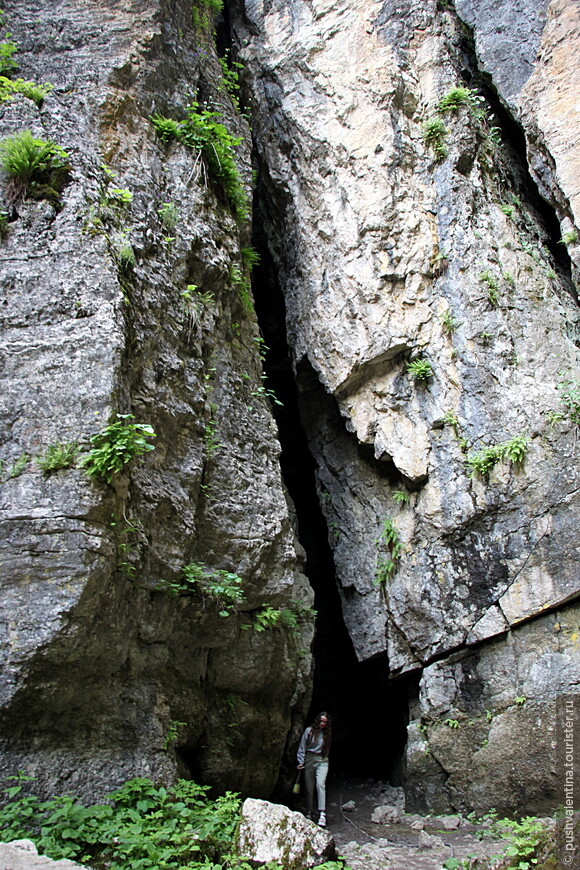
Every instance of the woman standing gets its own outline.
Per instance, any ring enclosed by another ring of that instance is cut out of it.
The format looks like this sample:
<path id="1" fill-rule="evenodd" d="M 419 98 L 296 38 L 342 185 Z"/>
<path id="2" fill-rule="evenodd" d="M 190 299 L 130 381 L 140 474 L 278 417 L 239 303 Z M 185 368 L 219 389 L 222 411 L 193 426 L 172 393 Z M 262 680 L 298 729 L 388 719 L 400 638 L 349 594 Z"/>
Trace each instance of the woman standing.
<path id="1" fill-rule="evenodd" d="M 305 786 L 308 815 L 312 814 L 314 785 L 316 786 L 319 816 L 318 825 L 326 828 L 326 782 L 328 771 L 328 757 L 331 740 L 331 723 L 327 712 L 321 712 L 315 719 L 311 726 L 304 731 L 297 753 L 298 769 L 305 768 Z"/>

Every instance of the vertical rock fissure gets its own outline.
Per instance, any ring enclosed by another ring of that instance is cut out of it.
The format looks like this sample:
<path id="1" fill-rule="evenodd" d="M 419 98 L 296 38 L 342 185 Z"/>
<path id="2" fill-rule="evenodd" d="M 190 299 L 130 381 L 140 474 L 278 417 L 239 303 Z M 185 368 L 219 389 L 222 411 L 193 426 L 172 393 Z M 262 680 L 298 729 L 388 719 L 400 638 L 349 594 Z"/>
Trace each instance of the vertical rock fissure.
<path id="1" fill-rule="evenodd" d="M 459 14 L 451 2 L 445 5 L 447 13 L 453 10 L 463 34 L 460 47 L 461 54 L 465 64 L 461 74 L 467 86 L 477 89 L 484 97 L 493 114 L 495 121 L 501 132 L 503 146 L 509 151 L 510 162 L 520 190 L 521 198 L 531 206 L 546 234 L 546 246 L 554 260 L 562 286 L 570 297 L 579 305 L 580 301 L 572 273 L 572 262 L 566 246 L 562 244 L 560 222 L 555 208 L 542 194 L 531 172 L 528 158 L 526 136 L 520 123 L 502 99 L 490 74 L 482 69 L 477 56 L 473 29 Z"/>
<path id="2" fill-rule="evenodd" d="M 329 528 L 320 503 L 316 483 L 316 465 L 302 417 L 301 400 L 302 379 L 294 374 L 286 335 L 284 298 L 269 249 L 266 228 L 270 209 L 279 207 L 260 183 L 259 173 L 254 220 L 254 245 L 260 256 L 260 262 L 254 271 L 253 290 L 257 316 L 268 349 L 264 364 L 268 387 L 280 403 L 273 406 L 282 450 L 280 463 L 283 478 L 294 507 L 298 537 L 306 555 L 305 572 L 315 592 L 315 607 L 318 613 L 314 648 L 315 668 L 311 716 L 325 708 L 331 713 L 335 723 L 333 757 L 333 770 L 357 776 L 372 776 L 399 781 L 408 717 L 409 693 L 415 691 L 416 675 L 395 681 L 390 680 L 387 655 L 383 654 L 367 661 L 358 662 L 343 616 L 332 549 L 329 542 Z M 320 415 L 326 414 L 321 403 Z"/>

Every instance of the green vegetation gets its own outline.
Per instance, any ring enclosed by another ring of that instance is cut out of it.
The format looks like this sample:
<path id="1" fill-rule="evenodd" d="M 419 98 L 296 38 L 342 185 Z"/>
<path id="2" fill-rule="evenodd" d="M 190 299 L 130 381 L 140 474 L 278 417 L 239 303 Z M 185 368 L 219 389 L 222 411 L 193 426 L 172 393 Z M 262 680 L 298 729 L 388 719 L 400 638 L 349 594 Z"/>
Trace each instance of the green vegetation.
<path id="1" fill-rule="evenodd" d="M 563 371 L 559 374 L 563 379 L 556 388 L 561 392 L 560 399 L 567 411 L 566 414 L 572 423 L 580 426 L 580 379 L 573 379 L 564 376 Z"/>
<path id="2" fill-rule="evenodd" d="M 412 361 L 407 364 L 406 370 L 409 375 L 410 373 L 416 382 L 423 383 L 427 382 L 434 374 L 431 364 L 426 360 L 421 358 Z"/>
<path id="3" fill-rule="evenodd" d="M 514 703 L 515 705 L 520 707 L 524 706 L 527 701 L 527 697 L 522 695 L 523 696 L 519 696 L 514 699 Z"/>
<path id="4" fill-rule="evenodd" d="M 192 563 L 183 567 L 180 577 L 172 581 L 159 580 L 158 590 L 177 596 L 191 594 L 200 595 L 204 603 L 208 603 L 218 608 L 219 616 L 226 617 L 236 610 L 239 604 L 246 600 L 242 589 L 243 581 L 241 577 L 233 572 L 222 569 L 212 569 L 200 563 Z"/>
<path id="5" fill-rule="evenodd" d="M 240 254 L 243 264 L 250 270 L 256 265 L 260 262 L 260 256 L 258 252 L 250 246 L 240 248 Z"/>
<path id="6" fill-rule="evenodd" d="M 447 129 L 443 121 L 439 118 L 433 118 L 427 120 L 422 127 L 422 135 L 425 145 L 434 151 L 436 161 L 441 162 L 447 155 L 447 148 L 445 144 L 445 138 L 447 134 Z"/>
<path id="7" fill-rule="evenodd" d="M 251 284 L 249 276 L 243 273 L 237 265 L 233 265 L 230 269 L 229 277 L 233 287 L 238 290 L 238 294 L 244 310 L 249 314 L 253 313 L 254 307 L 251 291 Z"/>
<path id="8" fill-rule="evenodd" d="M 44 473 L 49 474 L 57 470 L 68 468 L 74 466 L 79 450 L 77 442 L 58 442 L 48 446 L 42 456 L 37 458 L 36 461 Z"/>
<path id="9" fill-rule="evenodd" d="M 445 425 L 449 425 L 453 430 L 456 437 L 458 435 L 459 427 L 459 421 L 457 416 L 451 410 L 447 410 L 444 415 L 442 419 Z"/>
<path id="10" fill-rule="evenodd" d="M 110 483 L 113 475 L 119 472 L 134 458 L 142 455 L 147 452 L 154 450 L 154 446 L 148 442 L 147 438 L 156 437 L 152 426 L 145 424 L 126 422 L 135 418 L 130 414 L 121 415 L 117 414 L 117 422 L 110 424 L 100 432 L 92 436 L 90 440 L 93 447 L 81 463 L 88 475 L 93 478 L 100 478 Z"/>
<path id="11" fill-rule="evenodd" d="M 398 504 L 405 504 L 409 502 L 409 496 L 407 492 L 403 490 L 396 490 L 392 492 L 393 500 Z"/>
<path id="12" fill-rule="evenodd" d="M 392 578 L 396 572 L 403 550 L 403 546 L 400 541 L 398 531 L 390 518 L 386 518 L 384 522 L 380 535 L 376 542 L 378 548 L 374 583 L 384 587 Z"/>
<path id="13" fill-rule="evenodd" d="M 437 102 L 436 108 L 441 114 L 451 113 L 456 113 L 464 106 L 468 107 L 472 112 L 477 113 L 481 112 L 481 105 L 484 101 L 483 97 L 478 95 L 476 91 L 462 86 L 453 88 Z"/>
<path id="14" fill-rule="evenodd" d="M 184 727 L 187 727 L 187 723 L 175 720 L 171 720 L 168 725 L 162 748 L 166 751 L 172 747 L 177 741 Z"/>
<path id="15" fill-rule="evenodd" d="M 564 233 L 560 242 L 565 245 L 570 245 L 578 243 L 578 232 L 574 229 Z"/>
<path id="16" fill-rule="evenodd" d="M 15 196 L 34 195 L 38 198 L 46 198 L 47 190 L 52 188 L 52 192 L 58 194 L 62 188 L 63 175 L 69 171 L 68 155 L 62 148 L 51 141 L 34 137 L 30 130 L 26 129 L 0 140 L 0 164 L 8 176 Z"/>
<path id="17" fill-rule="evenodd" d="M 448 727 L 455 730 L 459 728 L 460 724 L 458 720 L 450 718 L 448 718 L 444 720 L 444 724 Z"/>
<path id="18" fill-rule="evenodd" d="M 17 477 L 22 474 L 28 463 L 31 457 L 24 451 L 13 463 L 8 473 L 8 479 L 12 479 Z"/>
<path id="19" fill-rule="evenodd" d="M 158 214 L 164 227 L 167 229 L 174 229 L 177 225 L 179 221 L 179 212 L 176 205 L 171 201 L 167 201 L 162 203 L 158 210 Z"/>
<path id="20" fill-rule="evenodd" d="M 300 623 L 305 621 L 314 619 L 316 616 L 316 611 L 301 602 L 290 600 L 287 607 L 279 609 L 271 607 L 270 605 L 264 605 L 256 612 L 254 621 L 251 626 L 243 626 L 247 628 L 253 628 L 256 632 L 261 632 L 269 629 L 280 628 L 287 630 L 292 635 L 296 635 L 298 631 Z"/>
<path id="21" fill-rule="evenodd" d="M 445 332 L 450 336 L 452 335 L 460 324 L 460 321 L 455 318 L 450 309 L 446 309 L 441 316 L 443 327 Z"/>
<path id="22" fill-rule="evenodd" d="M 9 101 L 19 94 L 31 100 L 39 107 L 53 87 L 50 83 L 45 83 L 41 85 L 21 79 L 12 80 L 4 75 L 0 75 L 0 101 Z"/>
<path id="23" fill-rule="evenodd" d="M 494 308 L 499 304 L 499 290 L 500 292 L 499 284 L 496 278 L 489 270 L 486 270 L 481 273 L 479 277 L 482 282 L 485 283 L 488 289 L 488 301 Z"/>
<path id="24" fill-rule="evenodd" d="M 135 265 L 136 261 L 134 250 L 128 238 L 128 229 L 114 233 L 108 237 L 113 252 L 120 266 L 124 268 L 129 268 Z"/>
<path id="25" fill-rule="evenodd" d="M 233 137 L 219 120 L 220 113 L 206 108 L 200 108 L 198 103 L 194 102 L 187 109 L 187 116 L 185 120 L 177 121 L 162 116 L 158 114 L 151 116 L 151 121 L 157 133 L 164 142 L 174 139 L 184 144 L 197 154 L 212 179 L 223 192 L 234 215 L 239 222 L 246 220 L 248 216 L 248 201 L 235 161 L 235 147 L 241 142 L 241 138 Z"/>
<path id="26" fill-rule="evenodd" d="M 219 442 L 216 433 L 217 424 L 214 415 L 217 409 L 215 403 L 210 403 L 210 417 L 205 426 L 204 433 L 204 439 L 206 451 L 206 455 L 209 460 L 212 457 L 218 449 L 222 448 L 224 445 Z"/>
<path id="27" fill-rule="evenodd" d="M 35 842 L 40 852 L 54 859 L 66 858 L 88 864 L 98 870 L 154 870 L 186 867 L 190 870 L 220 866 L 233 849 L 235 830 L 239 815 L 240 803 L 238 796 L 230 792 L 212 802 L 207 796 L 209 787 L 182 780 L 167 789 L 144 778 L 133 779 L 108 796 L 110 803 L 86 807 L 73 796 L 64 796 L 45 801 L 24 792 L 24 783 L 31 778 L 21 776 L 8 778 L 13 782 L 5 791 L 8 802 L 0 812 L 0 829 L 3 840 L 30 838 Z M 240 868 L 236 860 L 223 866 Z"/>
<path id="28" fill-rule="evenodd" d="M 229 50 L 226 49 L 224 56 L 219 58 L 222 74 L 222 81 L 219 89 L 228 93 L 236 110 L 240 113 L 241 109 L 239 99 L 240 86 L 239 81 L 239 71 L 244 70 L 244 64 L 231 60 Z"/>
<path id="29" fill-rule="evenodd" d="M 524 462 L 528 447 L 528 439 L 523 436 L 519 435 L 513 437 L 507 441 L 496 445 L 486 446 L 475 452 L 467 456 L 465 460 L 470 469 L 469 476 L 474 477 L 475 475 L 486 476 L 495 466 L 501 459 L 507 459 L 515 464 L 520 464 Z"/>
<path id="30" fill-rule="evenodd" d="M 11 75 L 17 69 L 18 65 L 14 58 L 18 48 L 17 44 L 12 41 L 10 33 L 6 32 L 3 39 L 0 43 L 0 101 L 13 100 L 17 93 L 29 99 L 39 106 L 47 95 L 54 87 L 47 83 L 40 85 L 21 79 L 12 80 Z M 0 28 L 4 28 L 6 20 L 4 12 L 0 9 Z"/>
<path id="31" fill-rule="evenodd" d="M 505 204 L 500 206 L 500 209 L 508 218 L 512 219 L 515 211 L 514 206 Z"/>

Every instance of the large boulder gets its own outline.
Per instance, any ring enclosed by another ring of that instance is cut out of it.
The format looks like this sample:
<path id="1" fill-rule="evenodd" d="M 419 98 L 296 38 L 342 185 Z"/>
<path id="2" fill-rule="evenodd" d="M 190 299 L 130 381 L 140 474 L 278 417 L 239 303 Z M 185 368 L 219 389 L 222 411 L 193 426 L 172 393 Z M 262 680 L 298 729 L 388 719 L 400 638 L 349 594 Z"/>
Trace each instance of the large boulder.
<path id="1" fill-rule="evenodd" d="M 83 870 L 82 866 L 67 859 L 53 860 L 46 856 L 40 856 L 33 842 L 29 840 L 16 840 L 9 843 L 0 843 L 0 870 L 50 870 Z"/>
<path id="2" fill-rule="evenodd" d="M 333 837 L 327 832 L 321 829 L 298 812 L 293 812 L 284 806 L 257 799 L 247 798 L 243 804 L 238 837 L 238 852 L 243 858 L 260 863 L 279 862 L 286 867 L 310 868 L 336 857 L 336 850 Z"/>

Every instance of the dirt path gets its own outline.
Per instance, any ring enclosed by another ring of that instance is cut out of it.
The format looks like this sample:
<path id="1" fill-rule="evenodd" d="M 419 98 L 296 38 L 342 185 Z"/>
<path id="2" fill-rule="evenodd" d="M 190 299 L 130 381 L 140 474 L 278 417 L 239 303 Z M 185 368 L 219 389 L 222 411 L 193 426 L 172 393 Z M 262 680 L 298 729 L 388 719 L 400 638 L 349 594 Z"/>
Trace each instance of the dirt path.
<path id="1" fill-rule="evenodd" d="M 404 813 L 404 793 L 384 783 L 368 780 L 334 778 L 329 784 L 327 800 L 328 830 L 333 834 L 339 852 L 355 870 L 440 870 L 445 860 L 452 857 L 460 859 L 475 855 L 488 857 L 503 852 L 507 843 L 486 837 L 481 840 L 482 826 L 477 826 L 458 816 L 423 816 Z"/>

